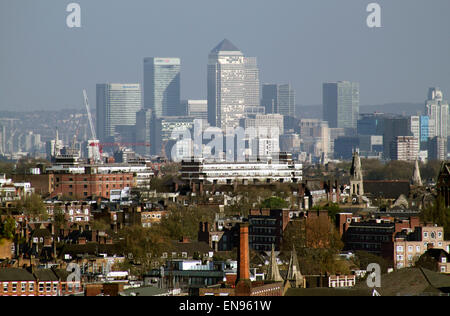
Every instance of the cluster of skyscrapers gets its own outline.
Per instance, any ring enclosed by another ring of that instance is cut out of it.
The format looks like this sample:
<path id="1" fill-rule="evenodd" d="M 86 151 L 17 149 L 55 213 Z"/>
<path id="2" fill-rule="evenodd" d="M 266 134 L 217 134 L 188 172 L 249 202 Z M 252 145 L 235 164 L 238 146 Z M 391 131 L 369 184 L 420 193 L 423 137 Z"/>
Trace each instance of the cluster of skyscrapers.
<path id="1" fill-rule="evenodd" d="M 170 148 L 177 140 L 172 137 L 172 132 L 179 128 L 193 129 L 195 120 L 201 120 L 202 128 L 217 127 L 226 133 L 237 128 L 263 128 L 278 127 L 278 134 L 259 135 L 256 148 L 251 148 L 245 153 L 267 156 L 274 152 L 291 151 L 300 161 L 323 162 L 332 159 L 350 159 L 354 150 L 359 150 L 362 156 L 383 159 L 405 160 L 428 159 L 447 159 L 447 139 L 449 135 L 449 114 L 448 103 L 444 101 L 442 91 L 436 87 L 430 89 L 423 115 L 409 117 L 381 114 L 360 114 L 360 102 L 359 83 L 346 81 L 323 83 L 323 119 L 302 119 L 302 113 L 296 113 L 296 96 L 291 84 L 261 84 L 257 58 L 245 56 L 233 43 L 226 39 L 211 50 L 207 62 L 207 100 L 181 100 L 181 58 L 155 57 L 145 58 L 143 85 L 137 84 L 97 84 L 97 133 L 102 143 L 127 144 L 137 153 L 143 156 L 158 155 L 170 158 Z M 186 148 L 180 150 L 187 156 L 192 156 L 192 143 L 186 141 Z"/>
<path id="2" fill-rule="evenodd" d="M 180 100 L 181 58 L 151 57 L 144 59 L 144 69 L 143 88 L 138 84 L 97 84 L 97 133 L 101 143 L 124 144 L 132 144 L 133 149 L 140 155 L 170 155 L 169 148 L 175 140 L 171 138 L 172 131 L 177 128 L 192 129 L 196 119 L 202 121 L 204 129 L 209 126 L 221 128 L 224 132 L 241 127 L 252 126 L 258 128 L 261 121 L 263 125 L 276 119 L 275 127 L 285 128 L 283 117 L 291 117 L 291 123 L 295 115 L 295 94 L 290 84 L 262 84 L 263 99 L 261 101 L 261 86 L 259 76 L 259 70 L 256 57 L 247 57 L 234 45 L 227 38 L 221 42 L 209 53 L 207 68 L 207 100 Z M 271 142 L 270 148 L 279 151 L 279 136 Z M 270 154 L 268 151 L 260 154 Z"/>

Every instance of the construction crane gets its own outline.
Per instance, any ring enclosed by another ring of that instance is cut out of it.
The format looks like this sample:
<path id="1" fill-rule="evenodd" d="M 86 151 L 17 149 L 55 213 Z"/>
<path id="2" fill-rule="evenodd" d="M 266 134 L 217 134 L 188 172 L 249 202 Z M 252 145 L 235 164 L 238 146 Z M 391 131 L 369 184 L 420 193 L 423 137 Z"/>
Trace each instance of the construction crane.
<path id="1" fill-rule="evenodd" d="M 90 110 L 87 94 L 85 89 L 83 89 L 84 102 L 86 109 L 90 126 L 92 139 L 88 141 L 90 147 L 91 145 L 93 152 L 94 163 L 102 162 L 101 161 L 99 146 L 99 142 L 97 138 L 91 115 Z"/>

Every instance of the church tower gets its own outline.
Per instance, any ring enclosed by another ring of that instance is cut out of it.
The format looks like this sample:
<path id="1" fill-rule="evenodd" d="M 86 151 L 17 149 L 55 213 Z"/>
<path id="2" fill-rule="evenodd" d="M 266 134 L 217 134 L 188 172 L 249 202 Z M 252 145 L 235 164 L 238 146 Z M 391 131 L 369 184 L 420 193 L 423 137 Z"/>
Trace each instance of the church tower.
<path id="1" fill-rule="evenodd" d="M 363 179 L 361 166 L 361 162 L 358 151 L 354 152 L 353 157 L 352 164 L 350 172 L 350 195 L 353 196 L 363 196 L 364 194 L 363 183 Z"/>

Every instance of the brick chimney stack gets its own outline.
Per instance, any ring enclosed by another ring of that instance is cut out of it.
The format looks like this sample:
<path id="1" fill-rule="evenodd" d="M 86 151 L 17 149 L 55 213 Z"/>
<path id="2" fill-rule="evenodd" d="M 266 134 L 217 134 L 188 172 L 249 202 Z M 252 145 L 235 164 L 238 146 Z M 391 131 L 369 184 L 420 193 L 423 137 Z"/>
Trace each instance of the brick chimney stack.
<path id="1" fill-rule="evenodd" d="M 239 249 L 238 256 L 239 254 L 238 263 L 238 275 L 235 292 L 235 296 L 249 296 L 251 292 L 250 271 L 249 243 L 249 223 L 240 223 L 239 245 Z"/>

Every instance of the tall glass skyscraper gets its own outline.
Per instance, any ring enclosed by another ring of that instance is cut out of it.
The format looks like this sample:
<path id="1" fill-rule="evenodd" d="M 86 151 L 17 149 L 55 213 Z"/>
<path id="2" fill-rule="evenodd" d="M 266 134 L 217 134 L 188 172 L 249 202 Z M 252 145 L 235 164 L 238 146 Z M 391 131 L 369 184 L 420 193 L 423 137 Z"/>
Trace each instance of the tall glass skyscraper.
<path id="1" fill-rule="evenodd" d="M 426 102 L 426 114 L 434 123 L 434 127 L 430 126 L 429 129 L 429 137 L 431 138 L 436 136 L 446 138 L 449 136 L 449 104 L 443 99 L 443 95 L 442 91 L 438 88 L 429 88 L 428 99 Z"/>
<path id="2" fill-rule="evenodd" d="M 179 58 L 169 58 L 152 57 L 144 59 L 144 107 L 152 109 L 154 115 L 158 118 L 162 116 L 173 116 L 184 115 L 183 111 L 180 104 L 180 80 L 181 62 Z"/>
<path id="3" fill-rule="evenodd" d="M 323 83 L 323 119 L 329 122 L 330 128 L 345 128 L 356 129 L 359 116 L 359 83 L 355 83 L 346 81 L 338 81 L 340 82 L 328 83 Z"/>
<path id="4" fill-rule="evenodd" d="M 141 98 L 141 88 L 140 84 L 111 84 L 97 84 L 96 89 L 96 103 L 97 135 L 101 141 L 114 141 L 120 132 L 120 131 L 124 132 L 126 130 L 132 132 L 136 123 L 136 112 L 142 109 Z"/>
<path id="5" fill-rule="evenodd" d="M 245 73 L 245 107 L 260 107 L 260 91 L 259 70 L 257 64 L 257 57 L 244 57 Z"/>
<path id="6" fill-rule="evenodd" d="M 246 72 L 243 53 L 226 38 L 220 43 L 210 52 L 208 61 L 207 76 L 208 121 L 211 126 L 216 126 L 224 129 L 228 126 L 234 128 L 238 127 L 240 121 L 245 115 L 245 86 Z"/>
<path id="7" fill-rule="evenodd" d="M 263 84 L 262 89 L 262 103 L 261 105 L 265 107 L 267 114 L 271 113 L 282 114 L 280 115 L 295 117 L 295 92 L 290 84 Z"/>

